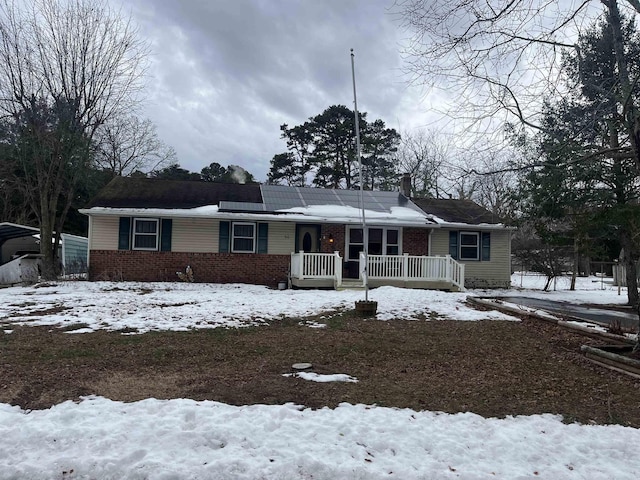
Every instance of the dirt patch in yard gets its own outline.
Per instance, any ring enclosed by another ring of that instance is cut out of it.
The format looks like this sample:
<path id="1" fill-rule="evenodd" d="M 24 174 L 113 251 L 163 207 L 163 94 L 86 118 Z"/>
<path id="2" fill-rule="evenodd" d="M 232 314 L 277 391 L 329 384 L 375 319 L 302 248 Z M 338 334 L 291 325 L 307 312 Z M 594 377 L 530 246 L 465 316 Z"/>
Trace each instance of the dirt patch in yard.
<path id="1" fill-rule="evenodd" d="M 150 397 L 206 399 L 239 405 L 259 403 L 276 404 L 291 402 L 312 407 L 334 406 L 344 402 L 448 412 L 471 411 L 486 417 L 543 413 L 561 413 L 567 421 L 615 423 L 640 427 L 640 381 L 596 367 L 583 358 L 578 349 L 591 340 L 540 321 L 507 322 L 501 321 L 462 322 L 458 321 L 374 321 L 339 315 L 329 319 L 314 319 L 328 325 L 324 329 L 299 325 L 299 319 L 283 320 L 261 327 L 238 329 L 216 329 L 185 332 L 153 332 L 137 336 L 105 331 L 74 335 L 48 327 L 15 327 L 12 334 L 0 334 L 0 401 L 31 409 L 46 408 L 54 404 L 92 394 L 123 401 L 134 401 Z M 313 362 L 315 373 L 346 373 L 359 379 L 358 383 L 318 383 L 281 375 L 291 372 L 293 362 Z"/>

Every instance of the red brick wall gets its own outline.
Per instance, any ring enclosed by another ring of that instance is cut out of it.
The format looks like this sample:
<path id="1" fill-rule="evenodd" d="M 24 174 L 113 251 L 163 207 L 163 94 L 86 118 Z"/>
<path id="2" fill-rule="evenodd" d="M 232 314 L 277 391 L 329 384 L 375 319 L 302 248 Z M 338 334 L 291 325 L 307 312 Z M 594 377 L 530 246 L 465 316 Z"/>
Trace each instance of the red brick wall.
<path id="1" fill-rule="evenodd" d="M 403 253 L 407 253 L 410 255 L 429 255 L 429 229 L 409 228 L 404 228 L 402 241 Z"/>
<path id="2" fill-rule="evenodd" d="M 195 253 L 93 250 L 90 254 L 89 280 L 155 281 L 179 281 L 176 272 L 184 272 L 187 265 L 192 266 L 195 282 L 224 283 L 244 283 L 259 284 L 276 287 L 279 282 L 287 279 L 290 266 L 290 255 Z M 341 257 L 345 259 L 345 225 L 324 224 L 321 229 L 321 252 L 326 253 L 340 252 Z M 403 228 L 403 252 L 412 255 L 428 255 L 428 229 Z M 328 242 L 331 235 L 334 243 Z"/>
<path id="3" fill-rule="evenodd" d="M 321 253 L 332 253 L 336 251 L 340 252 L 341 257 L 345 257 L 345 232 L 346 228 L 344 225 L 324 224 L 321 227 Z M 328 240 L 333 237 L 333 244 Z"/>
<path id="4" fill-rule="evenodd" d="M 429 230 L 417 228 L 404 228 L 402 234 L 403 253 L 407 253 L 410 255 L 429 255 Z M 327 224 L 322 225 L 321 236 L 321 253 L 332 253 L 339 250 L 341 256 L 345 259 L 345 243 L 346 227 L 343 225 L 334 225 Z M 333 245 L 328 242 L 330 234 L 334 240 Z"/>
<path id="5" fill-rule="evenodd" d="M 290 255 L 193 253 L 91 250 L 90 255 L 89 280 L 155 281 L 179 281 L 176 272 L 185 270 L 187 265 L 192 266 L 195 282 L 224 283 L 244 283 L 259 284 L 276 287 L 278 282 L 287 280 L 290 264 Z"/>

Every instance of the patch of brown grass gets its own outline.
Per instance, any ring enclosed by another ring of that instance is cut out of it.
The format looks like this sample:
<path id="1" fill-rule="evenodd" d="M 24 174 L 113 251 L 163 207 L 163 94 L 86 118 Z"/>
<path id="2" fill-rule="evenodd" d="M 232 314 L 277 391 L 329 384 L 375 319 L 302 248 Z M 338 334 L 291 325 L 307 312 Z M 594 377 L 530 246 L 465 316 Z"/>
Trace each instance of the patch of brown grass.
<path id="1" fill-rule="evenodd" d="M 84 395 L 95 394 L 122 401 L 134 401 L 149 397 L 207 399 L 239 405 L 259 403 L 276 404 L 291 402 L 312 407 L 335 406 L 341 402 L 375 404 L 392 407 L 451 412 L 471 411 L 487 417 L 543 413 L 563 414 L 567 421 L 615 423 L 640 427 L 637 380 L 593 366 L 580 355 L 579 347 L 590 340 L 536 320 L 467 322 L 438 320 L 395 321 L 385 322 L 355 318 L 347 314 L 314 320 L 328 325 L 323 330 L 299 325 L 300 319 L 286 319 L 261 327 L 238 329 L 216 329 L 187 332 L 154 332 L 136 336 L 104 331 L 87 334 L 70 335 L 47 327 L 16 327 L 13 334 L 0 334 L 0 401 L 32 409 L 45 407 Z M 358 378 L 359 383 L 317 383 L 284 376 L 296 362 L 312 362 L 315 373 L 345 373 Z"/>

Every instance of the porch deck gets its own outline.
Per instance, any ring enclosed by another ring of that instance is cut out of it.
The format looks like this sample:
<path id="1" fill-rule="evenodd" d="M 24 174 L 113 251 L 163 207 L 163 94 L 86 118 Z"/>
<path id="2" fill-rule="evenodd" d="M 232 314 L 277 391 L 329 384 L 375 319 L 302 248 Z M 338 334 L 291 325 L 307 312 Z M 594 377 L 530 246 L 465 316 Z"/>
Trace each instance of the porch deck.
<path id="1" fill-rule="evenodd" d="M 455 291 L 464 291 L 464 266 L 448 256 L 411 256 L 407 254 L 401 255 L 368 255 L 367 268 L 363 268 L 365 263 L 364 254 L 360 255 L 358 278 L 344 278 L 344 260 L 337 251 L 332 254 L 299 252 L 291 254 L 290 284 L 295 287 L 306 288 L 332 288 L 339 289 L 364 287 L 365 275 L 369 288 L 383 286 L 395 286 L 409 288 L 432 289 Z"/>

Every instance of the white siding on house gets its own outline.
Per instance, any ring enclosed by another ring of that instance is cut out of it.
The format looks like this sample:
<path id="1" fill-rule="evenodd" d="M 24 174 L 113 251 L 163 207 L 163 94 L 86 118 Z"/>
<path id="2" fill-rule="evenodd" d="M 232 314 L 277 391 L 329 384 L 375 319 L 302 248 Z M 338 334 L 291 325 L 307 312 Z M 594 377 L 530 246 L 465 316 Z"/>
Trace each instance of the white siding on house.
<path id="1" fill-rule="evenodd" d="M 89 250 L 118 250 L 118 244 L 119 222 L 119 217 L 115 216 L 93 216 L 90 225 L 90 230 L 89 234 L 90 242 Z"/>
<path id="2" fill-rule="evenodd" d="M 211 219 L 191 218 L 174 218 L 172 226 L 172 246 L 171 251 L 176 252 L 217 253 L 219 246 L 219 221 Z"/>
<path id="3" fill-rule="evenodd" d="M 510 259 L 510 246 L 511 230 L 491 230 L 490 261 L 463 261 L 465 268 L 465 285 L 468 287 L 508 287 L 510 283 L 511 268 Z M 449 230 L 443 228 L 434 230 L 431 239 L 431 255 L 438 256 L 449 255 Z M 471 225 L 466 231 L 475 231 Z"/>
<path id="4" fill-rule="evenodd" d="M 433 229 L 431 236 L 431 245 L 430 255 L 435 256 L 444 256 L 449 254 L 449 231 L 442 229 Z"/>
<path id="5" fill-rule="evenodd" d="M 172 224 L 172 235 L 171 252 L 215 253 L 219 251 L 219 230 L 220 221 L 216 219 L 194 218 L 174 218 Z M 91 221 L 90 244 L 90 250 L 118 250 L 119 216 L 94 216 Z M 268 254 L 289 254 L 294 251 L 295 243 L 295 224 L 282 222 L 271 222 L 268 228 Z"/>
<path id="6" fill-rule="evenodd" d="M 289 254 L 295 251 L 295 224 L 282 222 L 278 223 L 269 223 L 268 232 L 268 254 Z"/>

